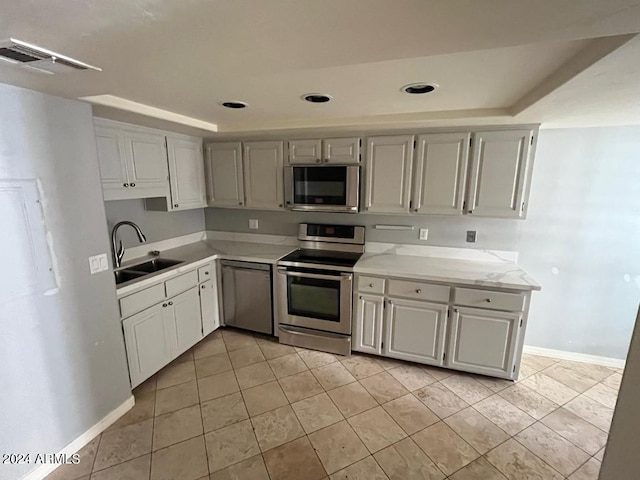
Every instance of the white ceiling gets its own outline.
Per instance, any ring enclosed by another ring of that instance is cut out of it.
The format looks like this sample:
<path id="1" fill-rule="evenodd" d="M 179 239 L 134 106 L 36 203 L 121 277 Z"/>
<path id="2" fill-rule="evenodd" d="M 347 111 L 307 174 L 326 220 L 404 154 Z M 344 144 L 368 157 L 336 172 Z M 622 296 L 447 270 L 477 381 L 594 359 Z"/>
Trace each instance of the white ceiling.
<path id="1" fill-rule="evenodd" d="M 640 31 L 640 0 L 482 0 L 179 0 L 54 1 L 20 0 L 3 4 L 0 29 L 4 36 L 24 40 L 101 67 L 103 72 L 79 72 L 47 76 L 0 63 L 0 81 L 71 98 L 100 95 L 111 95 L 217 126 L 221 135 L 229 132 L 367 125 L 542 122 L 551 126 L 624 124 L 640 122 L 640 39 L 628 36 Z M 436 82 L 441 88 L 428 96 L 410 96 L 399 91 L 401 86 L 418 81 Z M 331 93 L 335 100 L 326 104 L 310 104 L 299 99 L 307 92 Z M 225 109 L 217 104 L 225 100 L 245 100 L 251 107 L 237 111 Z M 103 113 L 117 117 L 113 111 L 102 109 Z"/>

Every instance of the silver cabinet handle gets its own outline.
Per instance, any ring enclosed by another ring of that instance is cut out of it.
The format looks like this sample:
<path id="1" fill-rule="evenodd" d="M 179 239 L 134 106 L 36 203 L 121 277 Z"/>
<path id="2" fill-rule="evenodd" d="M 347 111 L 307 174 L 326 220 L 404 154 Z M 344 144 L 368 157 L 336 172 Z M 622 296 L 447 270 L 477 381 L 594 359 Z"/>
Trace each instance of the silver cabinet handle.
<path id="1" fill-rule="evenodd" d="M 422 292 L 421 289 L 417 289 L 414 291 L 418 294 L 420 294 Z"/>
<path id="2" fill-rule="evenodd" d="M 321 163 L 321 159 L 316 159 L 316 163 Z"/>
<path id="3" fill-rule="evenodd" d="M 163 307 L 167 307 L 167 304 L 165 303 L 162 304 Z"/>
<path id="4" fill-rule="evenodd" d="M 131 183 L 130 185 L 131 187 L 135 187 L 137 185 L 135 183 Z"/>
<path id="5" fill-rule="evenodd" d="M 369 285 L 370 288 L 373 288 L 374 286 L 373 282 L 372 284 L 371 282 Z"/>
<path id="6" fill-rule="evenodd" d="M 170 305 L 173 305 L 173 302 L 171 301 L 169 301 L 168 304 L 168 305 L 172 306 Z"/>
<path id="7" fill-rule="evenodd" d="M 361 300 L 364 298 L 361 296 L 359 296 L 359 299 Z"/>
<path id="8" fill-rule="evenodd" d="M 178 208 L 179 206 L 179 204 L 174 204 L 174 208 Z"/>
<path id="9" fill-rule="evenodd" d="M 491 300 L 492 299 L 488 298 L 485 300 L 487 303 L 491 303 Z"/>
<path id="10" fill-rule="evenodd" d="M 459 313 L 459 309 L 454 309 L 454 311 L 455 313 Z"/>
<path id="11" fill-rule="evenodd" d="M 205 289 L 207 287 L 204 285 L 205 284 L 201 285 L 201 289 Z"/>
<path id="12" fill-rule="evenodd" d="M 124 183 L 123 185 L 126 189 L 127 187 L 128 189 L 129 185 L 128 183 Z"/>
<path id="13" fill-rule="evenodd" d="M 209 272 L 207 271 L 204 272 L 205 275 L 209 275 Z"/>

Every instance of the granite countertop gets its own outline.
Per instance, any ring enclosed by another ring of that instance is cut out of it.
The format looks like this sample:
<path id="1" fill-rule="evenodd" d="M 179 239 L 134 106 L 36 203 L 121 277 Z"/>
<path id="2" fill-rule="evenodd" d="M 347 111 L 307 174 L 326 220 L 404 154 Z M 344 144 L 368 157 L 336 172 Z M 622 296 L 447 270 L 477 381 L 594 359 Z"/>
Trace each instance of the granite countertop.
<path id="1" fill-rule="evenodd" d="M 274 264 L 281 258 L 296 249 L 298 247 L 285 245 L 230 241 L 224 240 L 205 240 L 162 251 L 159 258 L 163 258 L 183 261 L 180 264 L 146 276 L 126 282 L 116 287 L 117 296 L 121 297 L 185 272 L 216 259 L 226 259 Z M 156 257 L 147 255 L 123 262 L 122 268 L 132 268 L 136 265 Z"/>
<path id="2" fill-rule="evenodd" d="M 522 290 L 541 290 L 540 285 L 515 263 L 506 261 L 500 262 L 493 262 L 475 261 L 412 255 L 401 255 L 390 253 L 365 253 L 357 263 L 354 269 L 355 273 L 381 275 L 457 284 L 467 286 L 478 286 Z"/>

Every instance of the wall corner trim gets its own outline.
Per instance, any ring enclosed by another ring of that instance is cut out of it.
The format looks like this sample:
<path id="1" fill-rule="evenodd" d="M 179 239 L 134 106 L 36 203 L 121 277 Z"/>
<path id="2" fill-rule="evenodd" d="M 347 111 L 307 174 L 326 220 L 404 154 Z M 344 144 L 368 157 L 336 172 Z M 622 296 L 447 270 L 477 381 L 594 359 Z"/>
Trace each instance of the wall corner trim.
<path id="1" fill-rule="evenodd" d="M 572 361 L 599 365 L 616 368 L 625 368 L 626 360 L 613 358 L 560 350 L 557 350 L 540 347 L 525 345 L 523 349 L 523 353 Z"/>
<path id="2" fill-rule="evenodd" d="M 127 412 L 132 409 L 135 404 L 135 399 L 132 394 L 128 399 L 105 416 L 105 417 L 58 452 L 58 456 L 60 454 L 72 455 L 90 442 L 98 435 L 104 431 Z M 51 464 L 44 464 L 25 475 L 21 480 L 42 480 L 59 467 L 61 465 Z"/>

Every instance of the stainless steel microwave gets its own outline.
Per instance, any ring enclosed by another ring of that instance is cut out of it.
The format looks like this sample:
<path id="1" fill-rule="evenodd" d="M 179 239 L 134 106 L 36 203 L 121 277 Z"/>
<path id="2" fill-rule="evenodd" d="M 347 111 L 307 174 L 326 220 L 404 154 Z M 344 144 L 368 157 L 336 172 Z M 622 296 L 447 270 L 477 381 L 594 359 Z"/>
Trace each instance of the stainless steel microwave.
<path id="1" fill-rule="evenodd" d="M 356 165 L 292 165 L 285 168 L 285 207 L 292 210 L 336 212 L 357 212 L 359 207 L 360 167 Z"/>

